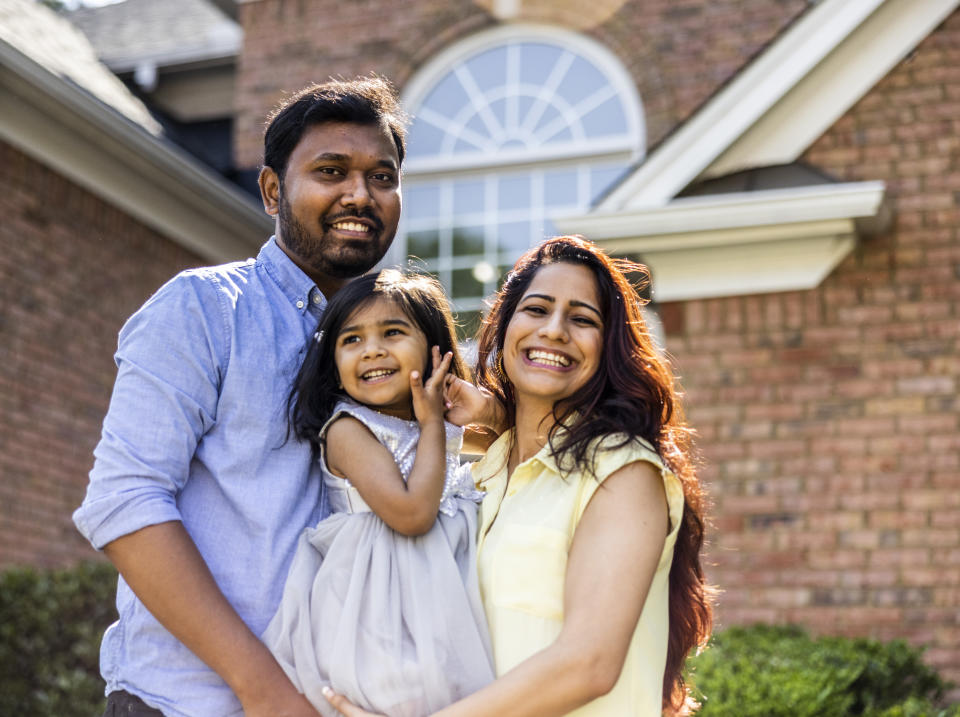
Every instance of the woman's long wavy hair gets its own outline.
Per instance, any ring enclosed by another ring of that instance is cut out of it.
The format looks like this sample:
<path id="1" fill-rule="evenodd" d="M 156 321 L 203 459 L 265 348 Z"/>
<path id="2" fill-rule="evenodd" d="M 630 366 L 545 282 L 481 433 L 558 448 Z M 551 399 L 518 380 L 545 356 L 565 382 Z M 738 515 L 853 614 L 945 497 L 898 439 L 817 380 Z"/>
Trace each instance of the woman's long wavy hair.
<path id="1" fill-rule="evenodd" d="M 589 451 L 599 443 L 596 439 L 613 434 L 625 435 L 623 444 L 639 436 L 650 443 L 682 484 L 685 501 L 669 577 L 669 640 L 663 687 L 663 709 L 675 715 L 694 706 L 682 673 L 686 658 L 692 649 L 705 647 L 712 625 L 711 589 L 707 586 L 699 558 L 704 538 L 704 496 L 691 459 L 691 432 L 686 423 L 670 365 L 659 353 L 640 311 L 644 301 L 625 275 L 636 273 L 649 281 L 646 267 L 624 259 L 613 259 L 579 235 L 552 238 L 523 254 L 509 274 L 478 334 L 477 384 L 493 393 L 505 407 L 509 426 L 515 425 L 516 399 L 512 385 L 501 368 L 506 330 L 523 295 L 540 268 L 557 262 L 586 266 L 595 277 L 604 325 L 603 348 L 598 371 L 573 395 L 554 406 L 554 427 L 549 436 L 551 450 L 559 465 L 591 465 Z M 576 413 L 580 417 L 565 431 L 555 431 Z"/>
<path id="2" fill-rule="evenodd" d="M 433 370 L 428 348 L 439 345 L 441 356 L 448 352 L 453 354 L 450 372 L 461 378 L 468 379 L 469 373 L 460 355 L 450 308 L 442 287 L 437 280 L 428 275 L 388 269 L 357 278 L 341 288 L 330 301 L 319 324 L 317 334 L 310 344 L 287 403 L 290 430 L 298 439 L 309 441 L 315 452 L 319 450 L 320 431 L 331 416 L 337 403 L 350 398 L 340 384 L 335 359 L 336 342 L 343 327 L 353 313 L 379 299 L 392 300 L 426 337 L 428 352 L 422 374 L 425 382 Z"/>

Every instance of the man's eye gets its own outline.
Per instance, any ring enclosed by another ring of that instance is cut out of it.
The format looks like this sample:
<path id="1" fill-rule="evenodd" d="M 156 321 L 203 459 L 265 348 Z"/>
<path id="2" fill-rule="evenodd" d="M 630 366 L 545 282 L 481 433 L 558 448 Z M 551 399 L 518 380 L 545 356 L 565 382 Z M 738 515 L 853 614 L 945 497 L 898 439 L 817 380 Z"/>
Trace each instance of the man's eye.
<path id="1" fill-rule="evenodd" d="M 393 183 L 395 180 L 393 175 L 388 173 L 378 173 L 372 176 L 377 181 L 388 183 Z"/>
<path id="2" fill-rule="evenodd" d="M 340 174 L 341 170 L 336 167 L 321 167 L 317 169 L 317 173 L 334 176 Z"/>

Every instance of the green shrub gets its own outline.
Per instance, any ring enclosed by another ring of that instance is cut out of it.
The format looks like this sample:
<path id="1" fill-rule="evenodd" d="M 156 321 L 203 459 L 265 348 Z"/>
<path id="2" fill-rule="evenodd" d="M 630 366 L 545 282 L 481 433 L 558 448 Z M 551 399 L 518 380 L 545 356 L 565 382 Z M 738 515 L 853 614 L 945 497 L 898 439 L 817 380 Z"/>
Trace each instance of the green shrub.
<path id="1" fill-rule="evenodd" d="M 922 652 L 900 640 L 884 643 L 873 640 L 832 637 L 811 638 L 802 628 L 757 625 L 749 628 L 731 628 L 715 635 L 708 650 L 689 661 L 697 694 L 702 703 L 701 717 L 841 717 L 861 714 L 866 717 L 937 717 L 960 716 L 960 705 L 940 711 L 935 705 L 947 686 L 934 670 L 922 662 Z"/>
<path id="2" fill-rule="evenodd" d="M 45 571 L 23 568 L 10 569 L 0 574 L 0 715 L 29 715 L 33 717 L 87 717 L 102 714 L 104 707 L 104 684 L 99 674 L 99 646 L 105 628 L 116 619 L 115 598 L 117 573 L 111 565 L 101 562 L 89 562 L 69 569 Z"/>

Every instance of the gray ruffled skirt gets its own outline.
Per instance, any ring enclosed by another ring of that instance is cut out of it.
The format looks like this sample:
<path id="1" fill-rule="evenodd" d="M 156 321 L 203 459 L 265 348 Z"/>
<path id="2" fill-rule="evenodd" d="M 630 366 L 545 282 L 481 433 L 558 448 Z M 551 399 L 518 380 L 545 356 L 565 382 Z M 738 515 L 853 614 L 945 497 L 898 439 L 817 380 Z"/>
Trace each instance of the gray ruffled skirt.
<path id="1" fill-rule="evenodd" d="M 492 656 L 476 575 L 477 504 L 457 497 L 458 510 L 452 517 L 441 513 L 427 534 L 413 538 L 396 533 L 372 512 L 334 514 L 301 534 L 279 608 L 262 637 L 294 684 L 325 717 L 339 715 L 320 693 L 325 684 L 365 709 L 394 717 L 424 717 L 479 689 L 494 679 Z"/>

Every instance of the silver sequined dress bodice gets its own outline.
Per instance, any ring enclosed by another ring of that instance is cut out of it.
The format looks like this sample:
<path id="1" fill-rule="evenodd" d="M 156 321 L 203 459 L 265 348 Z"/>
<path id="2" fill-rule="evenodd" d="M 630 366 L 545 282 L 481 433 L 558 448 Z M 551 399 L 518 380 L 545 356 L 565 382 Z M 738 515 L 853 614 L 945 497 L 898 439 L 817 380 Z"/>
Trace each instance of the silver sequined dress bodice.
<path id="1" fill-rule="evenodd" d="M 402 477 L 406 482 L 413 466 L 420 433 L 419 424 L 414 420 L 406 420 L 384 414 L 362 405 L 346 401 L 338 403 L 332 415 L 321 431 L 321 435 L 326 435 L 328 427 L 341 416 L 350 415 L 363 423 L 390 452 L 400 470 Z M 439 511 L 451 517 L 457 512 L 455 496 L 477 501 L 482 500 L 482 493 L 475 490 L 469 468 L 460 465 L 459 456 L 462 443 L 463 429 L 445 421 L 446 441 L 446 478 Z M 334 475 L 327 469 L 324 449 L 321 453 L 321 471 L 332 512 L 355 513 L 371 510 L 349 480 Z"/>

